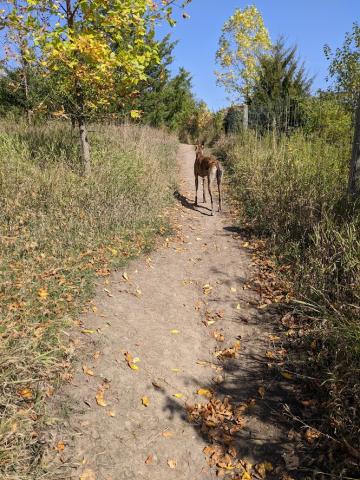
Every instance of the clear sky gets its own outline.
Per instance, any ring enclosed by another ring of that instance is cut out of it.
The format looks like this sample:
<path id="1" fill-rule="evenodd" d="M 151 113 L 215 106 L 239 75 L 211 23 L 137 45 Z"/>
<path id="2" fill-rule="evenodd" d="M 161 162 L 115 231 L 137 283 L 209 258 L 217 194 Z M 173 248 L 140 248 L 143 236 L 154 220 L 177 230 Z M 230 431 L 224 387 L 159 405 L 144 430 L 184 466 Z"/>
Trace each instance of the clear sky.
<path id="1" fill-rule="evenodd" d="M 179 41 L 175 51 L 174 74 L 181 65 L 192 73 L 194 91 L 197 98 L 205 100 L 211 109 L 216 110 L 228 104 L 227 96 L 224 90 L 217 86 L 214 73 L 215 67 L 215 54 L 222 26 L 236 8 L 243 8 L 250 4 L 255 4 L 263 16 L 265 24 L 273 41 L 281 35 L 285 37 L 289 45 L 296 43 L 299 48 L 299 56 L 303 60 L 310 75 L 315 77 L 313 90 L 327 87 L 326 79 L 328 64 L 323 52 L 323 46 L 327 43 L 334 48 L 341 46 L 346 32 L 351 30 L 353 22 L 360 21 L 360 0 L 257 0 L 253 1 L 235 0 L 192 0 L 192 4 L 186 9 L 191 18 L 187 20 L 180 20 L 175 28 L 171 29 L 173 39 Z M 167 31 L 164 26 L 159 33 Z"/>

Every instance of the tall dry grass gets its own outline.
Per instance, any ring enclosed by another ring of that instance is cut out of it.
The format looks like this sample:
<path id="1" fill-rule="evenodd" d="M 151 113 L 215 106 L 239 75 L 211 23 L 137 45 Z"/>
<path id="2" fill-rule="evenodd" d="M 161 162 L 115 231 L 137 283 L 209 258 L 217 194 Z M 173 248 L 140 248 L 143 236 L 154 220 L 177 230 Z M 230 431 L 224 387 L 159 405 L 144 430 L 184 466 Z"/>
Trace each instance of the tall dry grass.
<path id="1" fill-rule="evenodd" d="M 330 143 L 320 136 L 305 135 L 301 132 L 279 138 L 274 145 L 273 135 L 258 136 L 253 131 L 246 134 L 224 138 L 217 143 L 217 152 L 226 164 L 231 192 L 241 212 L 240 223 L 249 222 L 256 233 L 268 238 L 268 244 L 281 263 L 291 264 L 290 277 L 300 303 L 296 304 L 295 310 L 307 313 L 311 310 L 311 328 L 299 341 L 299 348 L 317 344 L 317 349 L 311 362 L 306 354 L 302 354 L 305 360 L 297 360 L 297 365 L 309 370 L 308 375 L 319 380 L 318 387 L 327 399 L 323 418 L 330 434 L 337 438 L 346 438 L 359 452 L 360 415 L 360 206 L 346 198 L 348 163 L 350 156 L 351 136 L 346 136 L 336 143 Z"/>
<path id="2" fill-rule="evenodd" d="M 93 125 L 90 132 L 93 160 L 93 171 L 86 180 L 78 174 L 78 139 L 71 129 L 58 124 L 28 128 L 22 125 L 0 124 L 0 343 L 0 478 L 10 480 L 37 478 L 41 471 L 43 476 L 41 430 L 48 420 L 44 414 L 44 400 L 53 394 L 53 389 L 70 375 L 73 346 L 67 342 L 63 332 L 73 326 L 77 316 L 91 296 L 96 275 L 107 275 L 112 267 L 120 266 L 129 258 L 150 247 L 156 234 L 167 229 L 162 210 L 171 203 L 174 180 L 177 140 L 164 132 L 144 127 L 123 126 L 119 127 Z"/>

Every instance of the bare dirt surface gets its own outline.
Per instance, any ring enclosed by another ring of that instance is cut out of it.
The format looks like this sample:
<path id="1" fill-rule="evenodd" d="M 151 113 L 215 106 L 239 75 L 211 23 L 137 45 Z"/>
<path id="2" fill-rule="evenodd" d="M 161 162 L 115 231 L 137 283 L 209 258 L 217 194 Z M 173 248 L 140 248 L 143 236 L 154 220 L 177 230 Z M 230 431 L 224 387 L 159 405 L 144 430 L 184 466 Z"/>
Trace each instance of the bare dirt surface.
<path id="1" fill-rule="evenodd" d="M 272 347 L 269 335 L 275 331 L 271 314 L 257 308 L 260 298 L 246 286 L 252 270 L 250 253 L 241 247 L 243 243 L 227 212 L 210 216 L 209 203 L 193 207 L 194 189 L 193 171 L 194 147 L 181 145 L 178 157 L 181 169 L 181 183 L 174 221 L 179 231 L 149 257 L 145 256 L 131 263 L 126 270 L 115 273 L 99 290 L 94 311 L 83 318 L 84 328 L 98 332 L 89 334 L 86 357 L 80 359 L 77 374 L 58 400 L 66 416 L 65 428 L 70 438 L 62 452 L 64 468 L 63 478 L 79 479 L 114 480 L 209 480 L 219 475 L 234 475 L 232 468 L 209 466 L 209 458 L 202 450 L 213 443 L 224 449 L 224 456 L 230 445 L 235 447 L 230 456 L 234 464 L 238 459 L 254 464 L 270 462 L 275 469 L 266 478 L 281 479 L 284 471 L 296 470 L 298 462 L 296 447 L 288 440 L 288 430 L 281 411 L 284 403 L 292 402 L 292 392 L 287 383 L 268 376 L 264 353 Z M 209 401 L 199 389 L 213 390 L 215 398 L 223 402 L 226 395 L 233 406 L 254 399 L 244 415 L 244 422 L 230 434 L 228 426 L 214 438 L 208 428 L 200 428 L 198 419 L 188 422 L 186 406 Z M 234 346 L 236 358 L 225 358 L 213 352 Z M 261 476 L 248 476 L 241 472 L 237 478 L 265 478 Z"/>

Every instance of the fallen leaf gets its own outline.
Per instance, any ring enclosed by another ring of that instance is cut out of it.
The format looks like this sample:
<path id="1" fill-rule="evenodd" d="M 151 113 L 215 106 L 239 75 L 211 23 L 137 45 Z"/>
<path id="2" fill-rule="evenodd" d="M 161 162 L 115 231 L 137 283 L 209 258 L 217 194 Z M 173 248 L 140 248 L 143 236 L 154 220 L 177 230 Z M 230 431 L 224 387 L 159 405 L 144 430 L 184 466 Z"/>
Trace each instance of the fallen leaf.
<path id="1" fill-rule="evenodd" d="M 94 376 L 94 371 L 86 366 L 87 365 L 83 365 L 82 369 L 83 369 L 84 374 L 91 376 Z"/>
<path id="2" fill-rule="evenodd" d="M 142 405 L 146 407 L 148 407 L 150 403 L 150 401 L 148 397 L 147 396 L 143 396 L 141 400 L 142 401 Z"/>
<path id="3" fill-rule="evenodd" d="M 225 341 L 225 337 L 224 337 L 223 333 L 217 330 L 216 330 L 212 332 L 213 337 L 219 342 L 223 342 Z"/>
<path id="4" fill-rule="evenodd" d="M 40 288 L 38 291 L 38 295 L 40 299 L 46 299 L 48 296 L 48 292 L 46 288 Z"/>
<path id="5" fill-rule="evenodd" d="M 33 392 L 28 388 L 23 388 L 18 392 L 21 397 L 25 399 L 32 399 L 33 397 Z"/>
<path id="6" fill-rule="evenodd" d="M 116 413 L 112 410 L 111 410 L 107 412 L 108 416 L 113 417 L 117 416 L 116 415 Z"/>
<path id="7" fill-rule="evenodd" d="M 237 289 L 235 287 L 231 287 L 230 290 L 232 293 L 236 293 Z"/>
<path id="8" fill-rule="evenodd" d="M 181 370 L 178 368 L 172 368 L 171 371 L 175 373 L 179 373 Z"/>
<path id="9" fill-rule="evenodd" d="M 108 406 L 107 405 L 107 404 L 104 397 L 105 389 L 103 385 L 98 389 L 98 390 L 95 397 L 96 399 L 97 404 L 102 407 Z"/>
<path id="10" fill-rule="evenodd" d="M 260 386 L 258 389 L 258 392 L 261 398 L 264 399 L 265 393 L 265 388 L 264 386 Z"/>
<path id="11" fill-rule="evenodd" d="M 177 465 L 177 461 L 174 459 L 171 459 L 167 460 L 167 462 L 168 466 L 172 469 L 175 469 Z"/>
<path id="12" fill-rule="evenodd" d="M 293 375 L 292 374 L 288 372 L 282 371 L 281 374 L 284 378 L 289 380 L 293 379 Z"/>
<path id="13" fill-rule="evenodd" d="M 64 451 L 65 447 L 65 445 L 63 441 L 59 441 L 55 448 L 55 451 L 56 449 L 59 453 L 60 452 Z"/>
<path id="14" fill-rule="evenodd" d="M 131 354 L 129 352 L 125 352 L 124 355 L 126 361 L 129 367 L 133 370 L 139 370 L 139 368 L 135 363 L 135 361 L 138 362 L 141 360 L 137 357 L 133 358 Z"/>
<path id="15" fill-rule="evenodd" d="M 211 390 L 203 388 L 199 388 L 196 393 L 199 395 L 204 396 L 207 398 L 211 398 L 213 396 L 213 392 Z"/>
<path id="16" fill-rule="evenodd" d="M 137 288 L 135 292 L 137 297 L 140 297 L 142 294 L 142 292 L 140 288 Z"/>
<path id="17" fill-rule="evenodd" d="M 125 271 L 122 275 L 122 277 L 125 279 L 123 280 L 129 281 L 129 278 L 127 273 Z"/>
<path id="18" fill-rule="evenodd" d="M 173 432 L 169 431 L 163 431 L 161 435 L 165 438 L 171 438 L 173 436 Z"/>
<path id="19" fill-rule="evenodd" d="M 305 437 L 308 443 L 312 444 L 317 439 L 321 436 L 321 433 L 317 430 L 312 428 L 308 428 L 305 433 Z"/>
<path id="20" fill-rule="evenodd" d="M 83 329 L 82 328 L 81 333 L 90 335 L 91 334 L 97 333 L 96 332 L 96 330 L 88 329 Z"/>
<path id="21" fill-rule="evenodd" d="M 240 310 L 241 308 L 240 304 L 237 304 L 236 309 L 236 310 Z"/>
<path id="22" fill-rule="evenodd" d="M 92 469 L 87 469 L 80 475 L 79 480 L 96 480 L 95 474 Z"/>
<path id="23" fill-rule="evenodd" d="M 212 291 L 213 287 L 211 285 L 207 284 L 206 284 L 201 288 L 203 288 L 203 292 L 206 296 L 207 295 Z"/>
<path id="24" fill-rule="evenodd" d="M 175 335 L 180 333 L 179 330 L 175 329 L 173 329 L 169 332 L 172 334 L 176 334 Z"/>
<path id="25" fill-rule="evenodd" d="M 174 397 L 178 398 L 182 398 L 183 396 L 183 394 L 181 393 L 177 393 L 173 395 Z"/>
<path id="26" fill-rule="evenodd" d="M 241 479 L 242 480 L 252 480 L 252 476 L 246 471 L 244 472 L 243 473 Z"/>
<path id="27" fill-rule="evenodd" d="M 270 462 L 263 462 L 265 463 L 261 463 L 255 466 L 255 470 L 259 476 L 263 479 L 265 479 L 267 474 L 267 473 L 272 471 L 274 467 L 273 466 Z"/>
<path id="28" fill-rule="evenodd" d="M 152 465 L 154 461 L 154 458 L 153 454 L 149 454 L 145 461 L 145 464 L 148 465 Z"/>

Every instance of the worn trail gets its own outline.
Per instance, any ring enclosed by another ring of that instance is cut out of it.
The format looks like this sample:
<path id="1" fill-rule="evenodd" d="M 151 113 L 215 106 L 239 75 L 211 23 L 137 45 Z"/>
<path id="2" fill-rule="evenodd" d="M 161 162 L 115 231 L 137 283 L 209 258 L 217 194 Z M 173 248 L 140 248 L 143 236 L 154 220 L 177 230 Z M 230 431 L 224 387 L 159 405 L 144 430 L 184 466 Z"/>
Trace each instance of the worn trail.
<path id="1" fill-rule="evenodd" d="M 188 421 L 185 405 L 208 401 L 199 389 L 213 390 L 216 398 L 223 399 L 227 394 L 235 405 L 255 398 L 242 427 L 234 433 L 232 440 L 238 457 L 252 463 L 271 462 L 273 466 L 296 464 L 296 455 L 286 440 L 286 431 L 278 414 L 284 398 L 266 377 L 264 353 L 269 347 L 269 334 L 273 329 L 271 316 L 256 308 L 259 302 L 256 294 L 245 287 L 251 274 L 251 256 L 241 247 L 242 243 L 227 213 L 210 216 L 209 203 L 193 208 L 194 185 L 193 174 L 194 151 L 191 146 L 181 145 L 178 158 L 181 169 L 181 185 L 174 220 L 178 227 L 178 234 L 170 239 L 149 257 L 145 256 L 130 264 L 126 270 L 114 274 L 106 285 L 99 286 L 95 311 L 84 318 L 84 328 L 99 331 L 91 335 L 86 357 L 81 360 L 76 375 L 61 400 L 68 413 L 66 428 L 72 438 L 63 453 L 64 465 L 71 466 L 63 478 L 95 478 L 99 480 L 169 480 L 202 480 L 215 478 L 218 467 L 211 467 L 202 449 L 212 443 L 207 431 Z M 222 359 L 214 355 L 214 351 L 237 345 L 240 349 L 235 358 Z M 227 449 L 226 437 L 219 437 L 215 441 Z M 272 478 L 281 478 L 279 472 Z M 232 472 L 226 469 L 220 474 Z"/>

